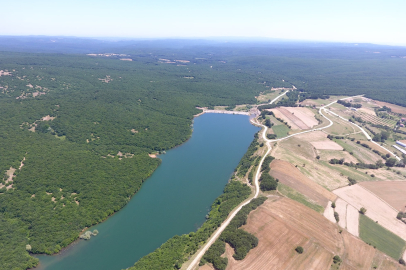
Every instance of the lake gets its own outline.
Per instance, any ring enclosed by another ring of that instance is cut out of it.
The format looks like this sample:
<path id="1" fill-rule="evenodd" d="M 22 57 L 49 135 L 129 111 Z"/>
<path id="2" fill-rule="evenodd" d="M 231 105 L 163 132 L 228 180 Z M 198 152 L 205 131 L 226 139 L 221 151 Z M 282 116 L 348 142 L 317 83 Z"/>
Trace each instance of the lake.
<path id="1" fill-rule="evenodd" d="M 250 124 L 248 116 L 240 115 L 214 114 L 204 114 L 194 119 L 193 132 L 190 140 L 160 156 L 162 163 L 125 207 L 102 223 L 90 228 L 99 230 L 99 236 L 94 236 L 88 241 L 83 240 L 77 241 L 60 254 L 52 256 L 43 255 L 37 256 L 40 260 L 39 269 L 54 270 L 77 270 L 124 269 L 131 266 L 142 257 L 153 251 L 173 236 L 184 234 L 197 230 L 203 223 L 212 203 L 222 192 L 231 175 L 250 144 L 259 128 Z"/>

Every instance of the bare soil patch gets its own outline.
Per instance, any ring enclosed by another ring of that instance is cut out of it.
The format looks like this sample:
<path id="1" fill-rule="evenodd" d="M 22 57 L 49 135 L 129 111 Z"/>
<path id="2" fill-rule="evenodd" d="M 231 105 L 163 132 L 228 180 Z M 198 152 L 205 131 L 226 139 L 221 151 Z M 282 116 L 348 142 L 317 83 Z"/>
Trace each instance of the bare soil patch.
<path id="1" fill-rule="evenodd" d="M 107 76 L 104 78 L 99 78 L 97 79 L 103 82 L 108 83 L 113 80 L 109 75 L 105 75 Z"/>
<path id="2" fill-rule="evenodd" d="M 57 117 L 52 117 L 49 115 L 46 116 L 41 119 L 43 121 L 51 121 L 55 119 Z"/>
<path id="3" fill-rule="evenodd" d="M 12 75 L 12 73 L 7 71 L 0 70 L 0 77 L 3 76 L 8 76 Z"/>
<path id="4" fill-rule="evenodd" d="M 360 108 L 357 110 L 371 115 L 376 116 L 376 115 L 375 111 L 369 108 L 367 108 L 361 107 L 363 108 Z"/>
<path id="5" fill-rule="evenodd" d="M 347 228 L 348 232 L 355 236 L 359 237 L 359 213 L 357 209 L 351 205 L 347 205 L 347 217 L 346 215 L 347 223 Z"/>
<path id="6" fill-rule="evenodd" d="M 326 207 L 329 200 L 334 200 L 338 197 L 331 192 L 317 184 L 304 175 L 294 166 L 287 161 L 279 160 L 273 160 L 270 166 L 271 168 L 270 175 L 277 179 L 282 183 L 293 188 L 321 206 Z"/>
<path id="7" fill-rule="evenodd" d="M 403 212 L 406 211 L 406 182 L 398 181 L 382 181 L 378 182 L 363 182 L 359 184 L 367 189 L 396 209 Z"/>
<path id="8" fill-rule="evenodd" d="M 148 153 L 149 157 L 153 158 L 157 158 L 157 155 L 155 154 L 149 154 Z"/>
<path id="9" fill-rule="evenodd" d="M 391 206 L 374 194 L 361 186 L 357 184 L 350 186 L 345 187 L 332 191 L 337 195 L 345 201 L 353 206 L 358 210 L 363 207 L 367 209 L 366 215 L 374 221 L 378 221 L 380 225 L 397 235 L 406 241 L 406 224 L 405 224 L 395 218 L 397 217 L 398 211 L 391 207 Z"/>
<path id="10" fill-rule="evenodd" d="M 346 220 L 347 214 L 347 206 L 348 204 L 344 201 L 342 199 L 338 198 L 336 201 L 336 206 L 335 210 L 339 215 L 339 221 L 338 223 L 340 227 L 345 228 L 346 228 L 347 222 L 347 218 Z"/>

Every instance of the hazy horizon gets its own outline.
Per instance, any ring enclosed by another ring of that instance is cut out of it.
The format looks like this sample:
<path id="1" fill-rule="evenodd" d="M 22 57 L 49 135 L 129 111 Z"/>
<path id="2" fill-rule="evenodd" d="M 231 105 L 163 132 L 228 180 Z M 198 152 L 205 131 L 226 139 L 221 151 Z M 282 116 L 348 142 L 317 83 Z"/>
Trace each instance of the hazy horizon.
<path id="1" fill-rule="evenodd" d="M 386 2 L 379 0 L 369 0 L 330 2 L 320 0 L 302 1 L 297 0 L 279 1 L 254 0 L 248 1 L 238 0 L 234 1 L 226 0 L 220 2 L 211 0 L 202 2 L 175 0 L 169 2 L 160 0 L 142 1 L 118 0 L 83 1 L 73 0 L 68 2 L 62 1 L 39 0 L 34 2 L 26 0 L 4 2 L 2 6 L 3 20 L 7 26 L 0 28 L 0 36 L 26 36 L 33 35 L 99 38 L 101 37 L 142 39 L 193 38 L 199 39 L 227 37 L 278 39 L 294 41 L 351 43 L 365 43 L 406 46 L 406 35 L 403 28 L 406 23 L 406 17 L 402 14 L 406 7 L 406 1 L 397 0 Z"/>

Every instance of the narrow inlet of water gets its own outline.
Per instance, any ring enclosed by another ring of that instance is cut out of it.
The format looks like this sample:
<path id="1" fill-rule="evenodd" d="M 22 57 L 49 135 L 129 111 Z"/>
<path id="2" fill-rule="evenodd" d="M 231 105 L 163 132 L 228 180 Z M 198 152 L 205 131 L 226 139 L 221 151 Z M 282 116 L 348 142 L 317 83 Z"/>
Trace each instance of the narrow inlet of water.
<path id="1" fill-rule="evenodd" d="M 139 191 L 124 208 L 104 222 L 91 228 L 99 230 L 99 235 L 94 237 L 87 241 L 83 240 L 78 241 L 58 255 L 51 256 L 41 255 L 39 269 L 52 270 L 99 270 L 103 269 L 114 270 L 124 269 L 131 266 L 142 257 L 153 251 L 174 235 L 179 235 L 195 231 L 203 223 L 212 203 L 223 191 L 225 185 L 244 154 L 259 128 L 251 125 L 248 116 L 240 115 L 212 114 L 204 114 L 194 120 L 193 133 L 190 140 L 160 156 L 162 163 L 149 179 L 145 182 Z"/>

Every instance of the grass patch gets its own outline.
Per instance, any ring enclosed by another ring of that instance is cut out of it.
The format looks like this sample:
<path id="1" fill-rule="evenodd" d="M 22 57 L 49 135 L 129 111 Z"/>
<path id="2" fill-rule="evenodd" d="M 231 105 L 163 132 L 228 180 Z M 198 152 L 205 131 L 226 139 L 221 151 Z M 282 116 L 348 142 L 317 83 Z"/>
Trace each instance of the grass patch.
<path id="1" fill-rule="evenodd" d="M 406 242 L 398 236 L 389 231 L 373 221 L 369 218 L 364 215 L 360 215 L 359 228 L 360 238 L 367 243 L 371 244 L 372 246 L 376 246 L 377 249 L 383 252 L 396 260 L 398 260 L 402 255 Z"/>
<path id="2" fill-rule="evenodd" d="M 320 213 L 324 213 L 324 208 L 321 206 L 310 201 L 307 197 L 288 186 L 280 183 L 278 185 L 278 191 L 283 195 L 304 205 Z"/>
<path id="3" fill-rule="evenodd" d="M 278 138 L 286 137 L 289 134 L 287 133 L 291 130 L 285 125 L 283 124 L 281 125 L 274 125 L 272 128 L 272 129 L 274 132 L 274 134 L 276 134 Z"/>
<path id="4" fill-rule="evenodd" d="M 275 126 L 279 125 L 283 125 L 284 124 L 275 118 L 275 117 L 271 115 L 267 115 L 267 116 Z"/>

